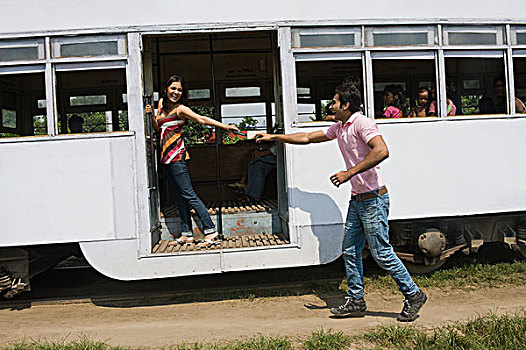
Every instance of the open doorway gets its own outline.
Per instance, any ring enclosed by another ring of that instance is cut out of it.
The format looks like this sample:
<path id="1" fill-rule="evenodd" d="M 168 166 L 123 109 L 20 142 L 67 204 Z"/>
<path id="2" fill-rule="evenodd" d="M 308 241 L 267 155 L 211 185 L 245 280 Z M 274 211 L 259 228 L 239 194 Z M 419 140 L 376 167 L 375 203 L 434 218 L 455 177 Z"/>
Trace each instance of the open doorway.
<path id="1" fill-rule="evenodd" d="M 187 121 L 183 133 L 186 146 L 190 155 L 188 169 L 194 190 L 205 205 L 221 236 L 222 244 L 214 249 L 281 245 L 289 242 L 286 221 L 287 213 L 280 213 L 278 201 L 286 200 L 286 193 L 284 180 L 284 167 L 282 149 L 268 145 L 256 144 L 254 139 L 246 136 L 255 131 L 271 132 L 282 117 L 278 92 L 279 81 L 276 33 L 268 31 L 212 34 L 196 34 L 144 37 L 144 52 L 145 90 L 156 107 L 159 100 L 160 87 L 166 78 L 175 74 L 184 78 L 188 91 L 189 107 L 197 113 L 220 121 L 227 124 L 236 124 L 244 135 L 228 133 Z M 156 161 L 150 161 L 150 176 L 156 177 L 151 183 L 158 182 L 158 193 L 149 197 L 159 203 L 150 205 L 152 211 L 159 207 L 158 220 L 161 230 L 152 230 L 152 253 L 175 253 L 200 249 L 195 244 L 173 245 L 168 243 L 181 234 L 178 207 L 156 157 Z M 253 174 L 260 170 L 257 164 L 264 155 L 273 162 L 260 174 Z M 195 217 L 193 229 L 195 238 L 201 237 L 200 223 Z M 257 186 L 253 186 L 258 175 L 260 180 Z M 154 223 L 157 214 L 151 212 Z"/>

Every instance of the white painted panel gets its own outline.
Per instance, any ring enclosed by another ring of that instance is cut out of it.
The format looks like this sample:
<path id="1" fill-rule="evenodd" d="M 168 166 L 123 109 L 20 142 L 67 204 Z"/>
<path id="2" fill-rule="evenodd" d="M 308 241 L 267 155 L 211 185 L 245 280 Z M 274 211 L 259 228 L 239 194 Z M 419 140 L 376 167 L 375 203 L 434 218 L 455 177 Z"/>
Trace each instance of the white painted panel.
<path id="1" fill-rule="evenodd" d="M 434 122 L 396 123 L 380 124 L 379 128 L 390 149 L 390 157 L 382 165 L 382 174 L 391 194 L 391 205 L 390 220 L 521 211 L 526 210 L 526 167 L 523 152 L 526 147 L 526 118 L 512 119 L 456 120 L 446 120 Z M 321 144 L 305 146 L 291 146 L 293 180 L 289 192 L 292 198 L 290 205 L 295 214 L 293 225 L 325 224 L 344 221 L 351 188 L 346 184 L 336 189 L 329 181 L 330 175 L 345 168 L 336 141 Z M 294 131 L 311 131 L 302 128 Z"/>
<path id="2" fill-rule="evenodd" d="M 74 137 L 44 138 L 40 141 L 20 141 L 11 143 L 6 140 L 0 144 L 0 193 L 2 197 L 0 204 L 0 246 L 6 246 L 63 242 L 75 242 L 85 240 L 102 240 L 135 236 L 135 218 L 134 175 L 132 165 L 132 154 L 133 136 L 100 138 L 93 139 Z"/>
<path id="3" fill-rule="evenodd" d="M 32 0 L 25 1 L 13 0 L 1 0 L 3 18 L 0 24 L 0 33 L 8 33 L 52 30 L 138 26 L 191 24 L 197 27 L 206 23 L 240 23 L 240 28 L 248 23 L 293 20 L 306 21 L 321 21 L 325 24 L 337 25 L 335 21 L 347 21 L 363 19 L 418 21 L 425 19 L 489 19 L 494 18 L 523 20 L 526 9 L 526 4 L 523 0 L 483 1 L 474 6 L 472 0 L 429 0 L 416 6 L 413 0 L 401 0 L 396 3 L 386 0 L 379 0 L 368 3 L 344 0 L 333 0 L 330 5 L 332 9 L 350 9 L 338 11 L 326 11 L 319 1 L 307 0 L 291 0 L 287 1 L 273 0 L 261 2 L 234 0 L 217 1 L 213 0 L 183 1 L 159 0 L 152 5 L 140 0 L 113 0 L 110 5 L 104 0 L 79 1 L 57 0 L 50 1 Z"/>
<path id="4" fill-rule="evenodd" d="M 103 274 L 109 277 L 122 280 L 132 280 L 171 277 L 190 275 L 209 274 L 230 271 L 250 270 L 265 268 L 277 268 L 312 265 L 334 261 L 341 253 L 341 245 L 343 234 L 343 227 L 337 224 L 333 225 L 311 227 L 307 226 L 299 228 L 299 234 L 305 241 L 301 248 L 293 246 L 286 246 L 255 250 L 249 249 L 240 250 L 200 252 L 184 254 L 152 255 L 148 257 L 138 258 L 136 252 L 138 243 L 134 240 L 118 240 L 81 243 L 82 252 L 90 264 Z"/>
<path id="5" fill-rule="evenodd" d="M 196 254 L 162 255 L 153 256 L 146 258 L 137 258 L 137 240 L 113 240 L 111 241 L 85 242 L 80 244 L 83 253 L 89 263 L 96 269 L 103 274 L 114 279 L 127 280 L 133 280 L 172 277 L 190 275 L 209 274 L 221 272 L 220 263 L 220 251 L 201 252 Z"/>

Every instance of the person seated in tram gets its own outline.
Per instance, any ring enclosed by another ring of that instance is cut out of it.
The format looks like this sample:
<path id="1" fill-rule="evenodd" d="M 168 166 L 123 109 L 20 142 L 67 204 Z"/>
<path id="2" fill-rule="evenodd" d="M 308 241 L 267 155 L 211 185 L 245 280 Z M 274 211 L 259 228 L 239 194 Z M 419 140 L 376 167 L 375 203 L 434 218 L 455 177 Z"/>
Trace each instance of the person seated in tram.
<path id="1" fill-rule="evenodd" d="M 249 199 L 260 200 L 263 196 L 267 177 L 271 174 L 273 169 L 275 169 L 277 164 L 276 150 L 276 145 L 273 144 L 268 147 L 262 147 L 250 153 L 250 159 L 243 161 L 243 169 L 246 169 L 246 174 L 236 183 L 227 186 L 236 192 L 236 193 L 246 195 Z"/>
<path id="2" fill-rule="evenodd" d="M 383 113 L 383 118 L 395 118 L 406 117 L 406 110 L 407 108 L 404 94 L 403 89 L 401 85 L 389 84 L 384 88 L 384 92 L 383 97 L 385 107 Z"/>
<path id="3" fill-rule="evenodd" d="M 482 115 L 489 114 L 496 114 L 496 109 L 494 101 L 490 97 L 484 96 L 479 100 L 479 114 L 484 114 Z"/>
<path id="4" fill-rule="evenodd" d="M 430 105 L 428 111 L 428 116 L 436 116 L 437 114 L 437 101 L 436 88 L 436 84 L 433 82 L 431 86 L 431 100 Z M 446 82 L 446 92 L 447 100 L 446 104 L 447 104 L 446 110 L 447 108 L 447 116 L 455 116 L 457 113 L 457 107 L 449 97 L 450 91 L 450 86 L 449 82 Z"/>
<path id="5" fill-rule="evenodd" d="M 84 118 L 77 114 L 73 114 L 68 120 L 68 126 L 71 134 L 72 133 L 82 133 L 83 131 Z"/>
<path id="6" fill-rule="evenodd" d="M 505 78 L 501 76 L 502 77 L 497 77 L 494 81 L 494 89 L 497 100 L 495 104 L 497 114 L 506 114 L 506 89 Z M 515 97 L 515 105 L 516 113 L 526 113 L 526 108 L 523 102 L 519 99 Z"/>
<path id="7" fill-rule="evenodd" d="M 162 87 L 162 97 L 159 101 L 157 117 L 153 114 L 153 105 L 145 105 L 145 113 L 151 113 L 152 122 L 155 129 L 160 132 L 161 154 L 161 161 L 171 189 L 178 204 L 181 221 L 182 235 L 170 244 L 182 244 L 194 242 L 190 209 L 194 209 L 202 224 L 204 238 L 198 245 L 204 247 L 218 243 L 218 233 L 203 202 L 199 199 L 192 186 L 187 167 L 187 162 L 190 157 L 184 143 L 183 130 L 187 120 L 192 120 L 200 124 L 223 129 L 229 131 L 239 131 L 235 125 L 227 125 L 208 117 L 197 114 L 187 107 L 187 97 L 188 91 L 184 81 L 180 76 L 174 75 L 168 78 Z"/>
<path id="8" fill-rule="evenodd" d="M 416 106 L 413 106 L 411 110 L 410 117 L 426 117 L 429 115 L 430 99 L 430 91 L 426 88 L 421 88 L 418 90 L 417 101 Z"/>

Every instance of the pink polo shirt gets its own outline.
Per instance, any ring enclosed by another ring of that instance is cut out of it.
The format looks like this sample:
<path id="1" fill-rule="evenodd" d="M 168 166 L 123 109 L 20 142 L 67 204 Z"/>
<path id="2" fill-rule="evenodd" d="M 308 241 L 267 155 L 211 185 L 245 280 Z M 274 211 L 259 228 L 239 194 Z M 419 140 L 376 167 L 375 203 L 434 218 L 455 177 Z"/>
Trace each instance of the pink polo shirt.
<path id="1" fill-rule="evenodd" d="M 339 122 L 334 124 L 325 131 L 325 135 L 331 140 L 337 138 L 339 147 L 344 158 L 348 170 L 360 162 L 370 153 L 371 148 L 367 143 L 374 137 L 380 135 L 378 128 L 375 122 L 358 111 L 350 117 L 346 123 Z M 360 194 L 366 192 L 372 191 L 384 186 L 384 182 L 380 174 L 380 166 L 378 165 L 366 171 L 354 176 L 350 179 L 352 195 Z"/>

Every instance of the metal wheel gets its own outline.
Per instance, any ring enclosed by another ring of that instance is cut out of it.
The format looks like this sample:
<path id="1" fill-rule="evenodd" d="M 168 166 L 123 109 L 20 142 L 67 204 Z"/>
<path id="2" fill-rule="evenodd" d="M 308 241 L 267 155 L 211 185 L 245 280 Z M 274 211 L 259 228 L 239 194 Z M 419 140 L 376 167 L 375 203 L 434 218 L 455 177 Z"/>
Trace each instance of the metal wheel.
<path id="1" fill-rule="evenodd" d="M 425 274 L 430 273 L 440 268 L 440 267 L 448 260 L 446 259 L 430 265 L 412 263 L 412 262 L 403 261 L 404 264 L 408 270 L 411 274 Z"/>

